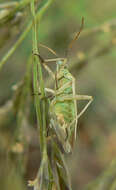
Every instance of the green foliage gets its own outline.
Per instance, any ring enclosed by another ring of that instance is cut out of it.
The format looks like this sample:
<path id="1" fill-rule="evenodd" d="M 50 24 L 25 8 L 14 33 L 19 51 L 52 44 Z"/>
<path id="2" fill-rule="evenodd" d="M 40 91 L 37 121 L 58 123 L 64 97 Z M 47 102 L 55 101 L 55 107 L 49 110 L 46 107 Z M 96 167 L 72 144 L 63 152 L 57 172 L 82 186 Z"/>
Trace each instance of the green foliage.
<path id="1" fill-rule="evenodd" d="M 116 2 L 113 0 L 100 0 L 96 1 L 90 0 L 86 1 L 82 0 L 76 1 L 53 1 L 47 0 L 35 1 L 35 14 L 34 11 L 34 1 L 29 0 L 11 1 L 0 0 L 0 5 L 0 92 L 0 102 L 1 106 L 0 111 L 0 169 L 1 167 L 0 176 L 1 180 L 0 189 L 17 189 L 27 190 L 27 181 L 32 179 L 31 184 L 43 189 L 71 189 L 70 180 L 68 174 L 67 168 L 64 162 L 64 157 L 61 150 L 59 150 L 59 145 L 56 138 L 50 139 L 54 132 L 48 129 L 49 121 L 49 100 L 45 96 L 44 87 L 49 87 L 53 86 L 53 80 L 40 65 L 37 57 L 32 55 L 32 45 L 34 52 L 38 53 L 38 41 L 43 43 L 59 52 L 63 56 L 66 48 L 73 37 L 74 32 L 78 32 L 81 19 L 83 15 L 85 19 L 85 27 L 77 43 L 69 53 L 68 58 L 69 69 L 76 79 L 77 83 L 77 93 L 86 94 L 91 94 L 94 98 L 93 104 L 79 122 L 79 134 L 78 145 L 73 156 L 69 160 L 68 168 L 69 166 L 72 179 L 73 189 L 81 189 L 86 184 L 91 183 L 83 189 L 108 189 L 114 190 L 116 188 L 115 175 L 115 161 L 108 170 L 98 177 L 98 179 L 92 182 L 93 178 L 95 179 L 115 156 L 116 138 L 116 132 L 115 127 L 116 119 L 115 115 L 116 99 L 115 81 L 116 71 L 116 17 L 116 10 L 115 12 Z M 39 51 L 43 58 L 53 58 L 46 50 L 39 47 Z M 54 72 L 55 66 L 51 64 L 50 67 Z M 81 105 L 78 103 L 78 110 L 81 110 Z M 46 140 L 46 133 L 50 134 Z M 34 80 L 32 81 L 32 70 Z M 32 41 L 32 33 L 33 33 L 33 44 Z M 41 92 L 42 96 L 37 94 Z M 32 9 L 29 8 L 31 3 Z M 33 32 L 31 29 L 34 25 Z M 38 39 L 34 38 L 38 35 Z M 47 132 L 45 129 L 47 126 Z"/>

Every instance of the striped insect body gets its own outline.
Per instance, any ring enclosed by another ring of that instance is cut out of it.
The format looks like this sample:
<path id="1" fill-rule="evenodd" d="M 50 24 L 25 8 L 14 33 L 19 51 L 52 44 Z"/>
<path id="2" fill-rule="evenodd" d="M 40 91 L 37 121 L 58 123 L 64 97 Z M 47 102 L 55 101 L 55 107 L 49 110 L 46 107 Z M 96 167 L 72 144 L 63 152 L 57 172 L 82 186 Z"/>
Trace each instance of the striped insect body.
<path id="1" fill-rule="evenodd" d="M 49 59 L 48 61 L 44 60 L 44 61 L 43 65 L 55 82 L 55 90 L 46 88 L 45 89 L 47 92 L 52 93 L 52 97 L 54 97 L 50 100 L 49 109 L 49 113 L 50 117 L 49 119 L 50 123 L 50 127 L 54 130 L 60 144 L 65 152 L 68 153 L 72 152 L 72 148 L 74 143 L 75 138 L 76 140 L 77 127 L 77 123 L 79 118 L 86 110 L 91 103 L 93 99 L 92 96 L 84 95 L 77 95 L 75 91 L 75 79 L 69 71 L 67 65 L 67 59 L 65 58 L 57 58 L 50 61 L 56 61 L 56 74 L 54 74 L 50 68 L 45 64 L 49 62 Z M 77 102 L 80 100 L 88 100 L 88 102 L 86 105 L 78 115 L 77 108 Z M 42 59 L 39 60 L 43 60 L 43 57 Z"/>
<path id="2" fill-rule="evenodd" d="M 43 65 L 55 82 L 55 90 L 46 88 L 45 90 L 51 93 L 53 98 L 50 101 L 49 107 L 49 111 L 50 119 L 49 118 L 51 128 L 54 129 L 55 133 L 60 144 L 65 152 L 68 153 L 72 152 L 72 148 L 74 143 L 74 141 L 76 138 L 77 128 L 77 124 L 78 120 L 83 114 L 91 103 L 93 99 L 92 96 L 84 95 L 77 95 L 75 91 L 75 79 L 69 71 L 68 67 L 67 66 L 67 58 L 57 58 L 48 60 L 44 60 L 40 55 L 38 55 Z M 79 114 L 78 115 L 77 108 L 77 102 L 81 100 L 87 100 L 88 102 Z M 54 74 L 50 68 L 45 64 L 50 62 L 55 62 L 56 64 L 56 73 Z M 82 25 L 79 32 L 77 34 L 69 46 L 69 48 L 72 48 L 73 43 L 78 37 L 83 27 L 83 17 L 82 20 Z M 49 49 L 53 54 L 53 50 L 50 50 L 50 47 Z"/>
<path id="3" fill-rule="evenodd" d="M 72 136 L 72 132 L 74 135 L 74 130 L 76 126 L 77 122 L 76 118 L 77 114 L 77 109 L 75 105 L 75 103 L 76 103 L 74 99 L 71 99 L 74 93 L 73 82 L 74 78 L 73 77 L 69 71 L 67 67 L 67 61 L 65 58 L 64 61 L 57 61 L 56 63 L 57 67 L 56 72 L 55 93 L 55 95 L 52 101 L 51 100 L 50 109 L 51 117 L 55 118 L 54 119 L 54 121 L 53 128 L 55 124 L 56 127 L 56 123 L 58 124 L 57 128 L 55 127 L 56 133 L 58 137 L 60 142 L 62 142 L 65 152 L 71 152 L 71 148 L 70 139 Z"/>

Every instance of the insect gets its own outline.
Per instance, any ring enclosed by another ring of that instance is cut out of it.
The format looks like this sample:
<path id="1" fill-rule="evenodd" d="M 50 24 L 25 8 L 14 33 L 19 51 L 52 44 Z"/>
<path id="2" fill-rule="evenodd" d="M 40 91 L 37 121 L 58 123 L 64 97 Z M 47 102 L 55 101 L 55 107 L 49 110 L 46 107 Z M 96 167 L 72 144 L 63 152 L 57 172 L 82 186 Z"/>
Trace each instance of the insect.
<path id="1" fill-rule="evenodd" d="M 91 103 L 93 99 L 92 96 L 84 95 L 77 95 L 75 91 L 75 79 L 69 71 L 68 68 L 68 62 L 67 58 L 58 58 L 47 60 L 43 60 L 43 58 L 39 55 L 38 55 L 41 61 L 44 65 L 45 69 L 47 69 L 48 73 L 52 76 L 55 81 L 55 90 L 46 88 L 46 91 L 52 93 L 53 97 L 51 101 L 50 102 L 49 108 L 50 116 L 50 127 L 54 129 L 59 141 L 62 145 L 64 150 L 66 153 L 70 153 L 72 150 L 74 139 L 76 139 L 77 127 L 77 123 L 79 118 L 86 110 Z M 77 102 L 81 100 L 88 100 L 88 102 L 86 105 L 78 115 L 77 106 Z M 48 63 L 49 62 L 56 62 L 56 73 L 55 75 L 52 71 L 45 63 Z M 82 24 L 80 30 L 75 37 L 69 46 L 69 48 L 71 48 L 73 44 L 73 43 L 78 37 L 82 29 L 83 25 L 83 17 L 82 20 Z"/>

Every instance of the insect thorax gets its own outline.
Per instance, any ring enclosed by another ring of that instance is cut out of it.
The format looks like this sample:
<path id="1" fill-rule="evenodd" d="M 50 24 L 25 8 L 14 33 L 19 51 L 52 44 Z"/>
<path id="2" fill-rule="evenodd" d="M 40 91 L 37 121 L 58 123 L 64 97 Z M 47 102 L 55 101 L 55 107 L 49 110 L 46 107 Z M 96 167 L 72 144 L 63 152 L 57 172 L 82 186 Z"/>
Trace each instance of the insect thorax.
<path id="1" fill-rule="evenodd" d="M 58 89 L 62 88 L 65 84 L 66 86 L 62 92 L 61 94 L 72 94 L 72 81 L 73 79 L 71 74 L 68 70 L 67 67 L 63 66 L 65 67 L 62 66 L 62 69 L 61 67 L 57 73 L 57 81 Z"/>
<path id="2" fill-rule="evenodd" d="M 60 63 L 57 63 L 58 68 L 57 77 L 57 84 L 58 86 L 57 91 L 58 91 L 62 88 L 64 89 L 59 93 L 61 94 L 56 95 L 55 100 L 54 109 L 56 116 L 57 114 L 57 119 L 58 119 L 60 124 L 63 125 L 61 124 L 65 123 L 65 128 L 73 119 L 74 121 L 75 115 L 74 104 L 74 100 L 63 100 L 64 97 L 68 95 L 71 95 L 72 97 L 73 93 L 72 82 L 73 78 L 71 74 L 68 70 L 66 65 L 62 62 L 58 62 Z M 62 87 L 65 86 L 64 88 Z"/>

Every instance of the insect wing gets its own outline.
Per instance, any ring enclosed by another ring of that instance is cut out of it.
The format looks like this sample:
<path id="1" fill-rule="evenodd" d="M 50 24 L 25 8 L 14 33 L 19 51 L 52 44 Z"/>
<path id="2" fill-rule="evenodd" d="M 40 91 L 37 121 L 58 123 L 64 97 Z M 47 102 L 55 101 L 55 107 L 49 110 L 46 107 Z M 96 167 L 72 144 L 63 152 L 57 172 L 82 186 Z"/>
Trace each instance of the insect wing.
<path id="1" fill-rule="evenodd" d="M 56 115 L 53 113 L 52 113 L 50 122 L 51 122 L 52 127 L 54 130 L 59 142 L 61 146 L 62 148 L 63 146 L 63 150 L 67 153 L 70 153 L 71 152 L 71 148 L 70 144 L 66 138 L 66 134 L 65 133 L 62 129 L 58 122 L 57 121 Z"/>

